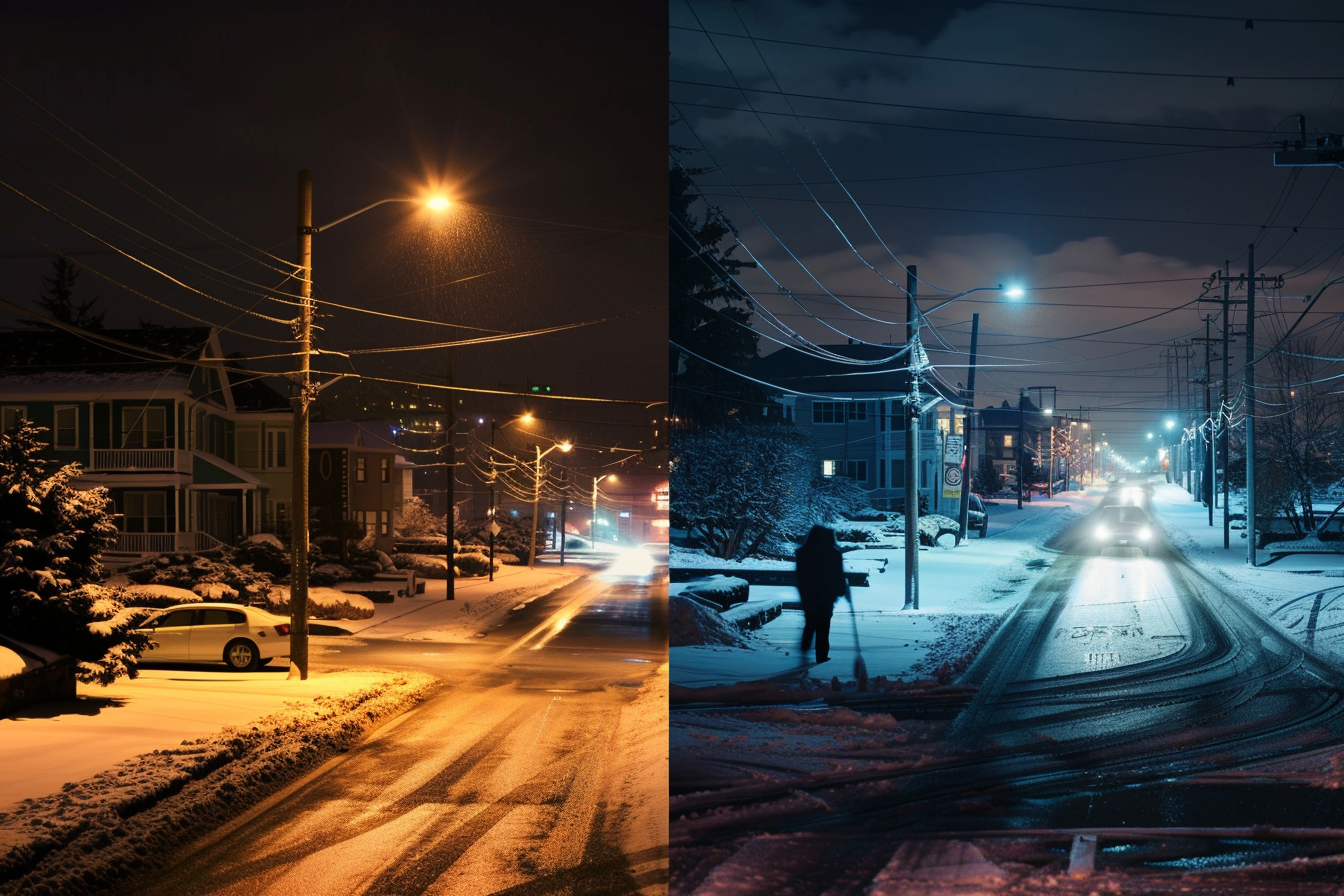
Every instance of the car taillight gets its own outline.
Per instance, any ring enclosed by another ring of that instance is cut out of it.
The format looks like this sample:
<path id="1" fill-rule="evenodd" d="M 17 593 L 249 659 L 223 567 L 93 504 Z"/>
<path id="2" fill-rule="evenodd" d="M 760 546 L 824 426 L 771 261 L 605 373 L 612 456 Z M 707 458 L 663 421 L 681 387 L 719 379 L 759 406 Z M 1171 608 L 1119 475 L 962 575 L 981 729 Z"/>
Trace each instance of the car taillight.
<path id="1" fill-rule="evenodd" d="M 290 632 L 290 625 L 286 623 L 284 624 L 279 624 L 274 626 L 274 629 L 279 636 L 288 636 Z"/>

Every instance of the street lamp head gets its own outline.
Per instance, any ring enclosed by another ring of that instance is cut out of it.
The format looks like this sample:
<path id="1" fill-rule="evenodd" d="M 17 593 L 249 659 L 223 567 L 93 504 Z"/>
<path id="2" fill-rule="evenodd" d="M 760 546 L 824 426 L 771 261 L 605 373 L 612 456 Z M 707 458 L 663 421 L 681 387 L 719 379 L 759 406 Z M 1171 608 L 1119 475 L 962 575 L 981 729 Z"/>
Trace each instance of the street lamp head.
<path id="1" fill-rule="evenodd" d="M 449 199 L 441 195 L 435 195 L 426 200 L 425 204 L 430 209 L 436 211 L 442 211 L 447 209 L 451 204 Z"/>
<path id="2" fill-rule="evenodd" d="M 1011 300 L 1022 299 L 1025 295 L 1025 290 L 1019 285 L 1013 284 L 1003 289 L 1005 297 Z"/>
<path id="3" fill-rule="evenodd" d="M 1176 423 L 1173 419 L 1168 419 L 1165 423 L 1166 428 L 1169 430 L 1173 429 Z"/>
<path id="4" fill-rule="evenodd" d="M 568 452 L 572 449 L 573 445 L 568 442 L 562 442 L 556 446 L 563 452 Z"/>
<path id="5" fill-rule="evenodd" d="M 518 418 L 519 422 L 525 425 L 530 425 L 534 420 L 533 415 L 529 412 L 524 414 Z"/>

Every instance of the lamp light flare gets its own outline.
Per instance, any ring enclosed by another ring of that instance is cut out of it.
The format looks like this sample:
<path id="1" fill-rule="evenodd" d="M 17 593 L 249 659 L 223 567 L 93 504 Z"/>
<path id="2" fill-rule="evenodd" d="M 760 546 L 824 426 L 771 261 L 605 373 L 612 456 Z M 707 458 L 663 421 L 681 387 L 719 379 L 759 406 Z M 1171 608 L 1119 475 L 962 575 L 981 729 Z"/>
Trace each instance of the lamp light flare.
<path id="1" fill-rule="evenodd" d="M 437 195 L 429 198 L 425 203 L 428 208 L 435 211 L 441 211 L 447 209 L 451 204 L 449 199 L 441 195 Z"/>
<path id="2" fill-rule="evenodd" d="M 1019 285 L 1010 285 L 1005 291 L 1005 297 L 1009 299 L 1019 299 L 1025 296 L 1025 290 Z"/>

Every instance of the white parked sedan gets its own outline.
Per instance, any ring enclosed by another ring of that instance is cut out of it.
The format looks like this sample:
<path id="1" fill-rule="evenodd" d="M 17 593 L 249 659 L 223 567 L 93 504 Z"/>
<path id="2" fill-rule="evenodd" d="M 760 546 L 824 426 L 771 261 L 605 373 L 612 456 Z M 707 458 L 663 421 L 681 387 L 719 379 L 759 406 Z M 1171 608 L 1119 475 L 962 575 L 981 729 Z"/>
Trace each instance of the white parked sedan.
<path id="1" fill-rule="evenodd" d="M 287 618 L 237 603 L 181 604 L 164 610 L 150 618 L 138 631 L 150 635 L 153 645 L 142 654 L 141 660 L 166 662 L 223 663 L 236 671 L 252 671 L 276 658 L 289 658 L 289 624 Z"/>

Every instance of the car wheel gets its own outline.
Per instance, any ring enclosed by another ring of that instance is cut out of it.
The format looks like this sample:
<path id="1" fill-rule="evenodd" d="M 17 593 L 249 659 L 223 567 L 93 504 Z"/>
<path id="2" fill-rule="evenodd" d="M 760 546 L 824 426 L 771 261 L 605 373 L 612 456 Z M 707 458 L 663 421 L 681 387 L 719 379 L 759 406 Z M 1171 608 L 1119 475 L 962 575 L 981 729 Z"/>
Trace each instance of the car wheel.
<path id="1" fill-rule="evenodd" d="M 252 671 L 259 667 L 258 647 L 249 640 L 241 639 L 235 639 L 226 645 L 223 656 L 224 662 L 234 671 Z"/>

